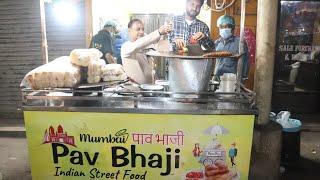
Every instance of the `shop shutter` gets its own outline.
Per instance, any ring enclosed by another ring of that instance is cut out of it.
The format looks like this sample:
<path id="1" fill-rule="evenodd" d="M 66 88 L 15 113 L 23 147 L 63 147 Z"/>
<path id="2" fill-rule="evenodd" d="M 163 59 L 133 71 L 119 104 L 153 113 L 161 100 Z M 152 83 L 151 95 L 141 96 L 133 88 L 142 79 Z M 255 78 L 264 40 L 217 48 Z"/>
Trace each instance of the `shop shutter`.
<path id="1" fill-rule="evenodd" d="M 17 110 L 21 103 L 21 98 L 19 86 L 20 83 L 25 74 L 32 69 L 42 64 L 41 53 L 41 35 L 40 12 L 40 5 L 39 0 L 30 0 L 26 1 L 16 0 L 1 0 L 0 3 L 0 120 L 2 124 L 11 123 L 22 123 L 22 112 Z"/>
<path id="2" fill-rule="evenodd" d="M 54 3 L 45 3 L 46 23 L 47 40 L 48 46 L 48 60 L 51 61 L 60 56 L 69 55 L 71 50 L 77 48 L 86 48 L 86 40 L 85 17 L 85 5 L 84 0 L 80 1 L 72 1 L 74 6 L 78 12 L 77 17 L 73 23 L 69 24 L 64 24 L 63 22 L 59 21 L 54 11 Z M 65 11 L 60 13 L 66 13 Z"/>
<path id="3" fill-rule="evenodd" d="M 21 81 L 25 74 L 31 70 L 41 65 L 43 61 L 41 55 L 41 33 L 40 10 L 40 0 L 34 0 L 25 1 L 17 0 L 1 0 L 0 3 L 0 121 L 4 124 L 22 124 L 23 114 L 18 109 L 21 105 L 21 95 L 19 87 Z M 84 0 L 80 1 L 75 1 L 78 14 L 77 21 L 68 27 L 58 23 L 52 11 L 53 3 L 45 3 L 48 48 L 49 62 L 57 57 L 65 55 L 69 55 L 70 51 L 75 48 L 85 48 L 85 15 Z"/>

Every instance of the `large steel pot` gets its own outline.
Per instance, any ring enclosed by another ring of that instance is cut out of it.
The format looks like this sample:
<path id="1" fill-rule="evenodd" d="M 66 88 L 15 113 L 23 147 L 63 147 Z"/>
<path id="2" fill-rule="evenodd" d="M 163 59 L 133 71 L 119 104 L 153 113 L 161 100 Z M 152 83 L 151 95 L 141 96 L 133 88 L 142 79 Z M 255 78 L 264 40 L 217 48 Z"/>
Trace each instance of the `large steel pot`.
<path id="1" fill-rule="evenodd" d="M 173 58 L 169 60 L 169 68 L 168 66 L 169 72 L 168 76 L 169 84 L 169 90 L 173 92 L 196 92 L 194 93 L 200 92 L 207 91 L 212 71 L 212 59 L 189 59 Z"/>
<path id="2" fill-rule="evenodd" d="M 200 92 L 207 91 L 208 86 L 212 71 L 212 62 L 213 64 L 212 58 L 205 58 L 202 56 L 203 52 L 191 52 L 182 54 L 175 52 L 163 52 L 151 51 L 146 54 L 154 57 L 165 57 L 168 62 L 168 70 L 169 90 L 173 92 L 191 92 L 196 93 Z M 177 97 L 179 96 L 174 96 Z"/>

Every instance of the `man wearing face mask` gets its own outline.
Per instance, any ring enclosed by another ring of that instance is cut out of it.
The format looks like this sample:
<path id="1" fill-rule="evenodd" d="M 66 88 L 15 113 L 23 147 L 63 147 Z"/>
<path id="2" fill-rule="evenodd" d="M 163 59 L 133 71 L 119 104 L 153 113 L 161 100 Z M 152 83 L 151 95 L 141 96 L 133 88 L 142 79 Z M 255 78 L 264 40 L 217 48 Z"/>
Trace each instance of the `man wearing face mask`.
<path id="1" fill-rule="evenodd" d="M 203 22 L 196 18 L 199 14 L 202 6 L 205 0 L 186 0 L 186 10 L 185 14 L 181 16 L 177 16 L 173 17 L 173 31 L 169 35 L 169 42 L 171 43 L 173 50 L 181 50 L 189 44 L 194 44 L 198 43 L 206 49 L 211 50 L 209 49 L 214 49 L 214 43 L 210 36 L 210 32 L 208 26 Z"/>
<path id="2" fill-rule="evenodd" d="M 129 40 L 122 45 L 121 50 L 121 56 L 124 69 L 127 75 L 132 79 L 138 83 L 143 84 L 148 84 L 153 83 L 154 79 L 153 63 L 152 59 L 148 59 L 146 55 L 146 49 L 150 48 L 156 48 L 156 46 L 152 46 L 160 40 L 161 35 L 164 35 L 168 33 L 172 30 L 172 25 L 167 24 L 162 26 L 158 29 L 145 36 L 144 29 L 144 25 L 142 21 L 138 19 L 132 19 L 128 24 L 128 30 Z"/>
<path id="3" fill-rule="evenodd" d="M 217 22 L 217 26 L 219 29 L 220 38 L 215 41 L 216 52 L 217 51 L 228 51 L 233 53 L 234 54 L 239 54 L 239 52 L 240 38 L 235 36 L 234 33 L 235 25 L 235 21 L 233 17 L 228 15 L 223 15 L 218 18 Z M 225 73 L 236 73 L 237 71 L 237 65 L 238 61 L 236 59 L 232 58 L 217 58 L 214 73 L 217 80 Z M 248 63 L 248 52 L 246 44 L 244 46 L 243 65 L 242 74 L 242 78 L 246 78 L 248 73 L 249 64 Z"/>
<path id="4" fill-rule="evenodd" d="M 108 64 L 112 63 L 116 63 L 115 59 L 113 56 L 114 52 L 113 45 L 113 37 L 114 35 L 117 31 L 117 27 L 116 23 L 110 20 L 106 22 L 102 30 L 101 30 L 94 36 L 93 37 L 91 41 L 90 48 L 95 48 L 101 51 L 103 55 L 102 59 L 104 59 Z"/>

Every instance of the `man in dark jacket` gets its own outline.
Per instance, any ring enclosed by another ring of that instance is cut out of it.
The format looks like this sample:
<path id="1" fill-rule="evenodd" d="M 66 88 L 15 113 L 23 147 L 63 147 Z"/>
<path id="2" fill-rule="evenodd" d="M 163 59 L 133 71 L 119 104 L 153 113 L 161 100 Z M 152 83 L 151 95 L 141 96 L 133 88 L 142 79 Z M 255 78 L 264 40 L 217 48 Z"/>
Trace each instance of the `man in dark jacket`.
<path id="1" fill-rule="evenodd" d="M 117 30 L 117 27 L 115 22 L 111 21 L 107 21 L 105 24 L 103 29 L 101 30 L 94 36 L 93 37 L 91 41 L 90 48 L 94 48 L 98 49 L 103 53 L 103 57 L 102 57 L 106 62 L 108 64 L 112 63 L 116 63 L 116 59 L 113 56 L 114 52 L 113 47 L 113 34 L 115 34 Z"/>

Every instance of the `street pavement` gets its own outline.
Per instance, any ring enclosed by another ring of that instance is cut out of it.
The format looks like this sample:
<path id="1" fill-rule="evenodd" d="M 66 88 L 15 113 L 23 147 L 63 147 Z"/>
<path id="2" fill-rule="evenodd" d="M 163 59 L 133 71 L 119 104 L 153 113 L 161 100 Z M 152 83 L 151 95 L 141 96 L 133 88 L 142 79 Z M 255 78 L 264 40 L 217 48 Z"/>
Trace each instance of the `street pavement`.
<path id="1" fill-rule="evenodd" d="M 28 157 L 27 142 L 25 137 L 21 137 L 17 138 L 13 137 L 0 137 L 0 180 L 32 180 L 31 175 L 29 161 Z M 303 179 L 307 180 L 320 179 L 319 168 L 320 170 L 320 131 L 303 131 L 301 134 L 301 160 L 291 167 L 286 167 L 282 168 L 283 173 L 281 175 L 281 179 L 286 180 L 298 180 Z"/>

